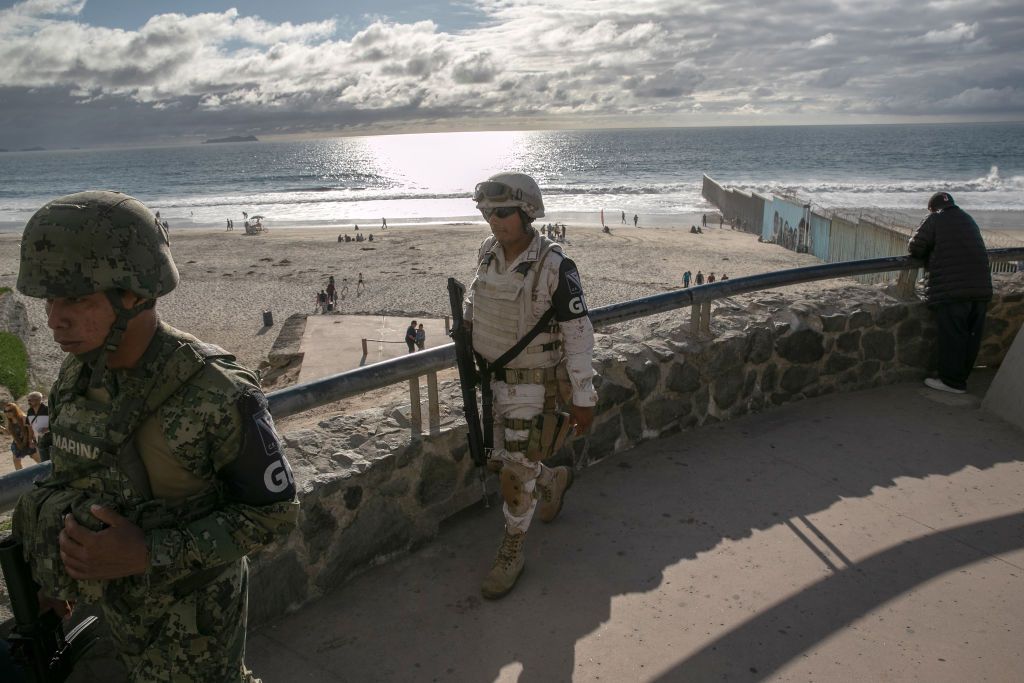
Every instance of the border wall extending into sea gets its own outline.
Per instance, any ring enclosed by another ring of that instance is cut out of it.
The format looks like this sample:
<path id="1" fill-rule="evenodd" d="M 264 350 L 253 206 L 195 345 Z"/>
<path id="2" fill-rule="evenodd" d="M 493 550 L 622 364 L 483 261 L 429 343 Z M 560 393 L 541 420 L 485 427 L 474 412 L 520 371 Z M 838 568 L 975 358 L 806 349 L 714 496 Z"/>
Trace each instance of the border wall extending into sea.
<path id="1" fill-rule="evenodd" d="M 771 194 L 765 195 L 722 185 L 704 173 L 702 183 L 702 196 L 720 210 L 725 220 L 736 229 L 759 235 L 763 241 L 780 245 L 793 251 L 810 253 L 828 263 L 907 255 L 907 241 L 918 225 L 914 217 L 894 211 L 841 209 L 825 209 L 797 197 Z M 1020 241 L 983 230 L 982 234 L 987 248 L 1021 246 Z M 855 276 L 858 281 L 867 284 L 894 281 L 900 276 L 897 271 Z M 1014 264 L 1007 262 L 996 262 L 992 264 L 992 272 L 1013 272 Z"/>

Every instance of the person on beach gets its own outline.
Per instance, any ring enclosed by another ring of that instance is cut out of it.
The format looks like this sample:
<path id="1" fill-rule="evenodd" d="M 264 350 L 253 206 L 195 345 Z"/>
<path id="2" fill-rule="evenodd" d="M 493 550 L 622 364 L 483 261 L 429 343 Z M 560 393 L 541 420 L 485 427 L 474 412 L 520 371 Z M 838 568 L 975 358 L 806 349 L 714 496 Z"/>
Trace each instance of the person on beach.
<path id="1" fill-rule="evenodd" d="M 483 427 L 492 430 L 494 446 L 488 457 L 500 473 L 505 530 L 496 558 L 480 587 L 483 597 L 496 600 L 511 591 L 524 567 L 524 539 L 535 513 L 542 522 L 552 522 L 561 511 L 564 495 L 574 481 L 571 466 L 548 467 L 540 461 L 556 453 L 572 425 L 580 435 L 591 425 L 598 396 L 594 388 L 592 363 L 594 335 L 585 300 L 581 278 L 574 262 L 565 256 L 560 246 L 538 234 L 532 223 L 545 215 L 541 191 L 532 177 L 521 173 L 500 173 L 476 185 L 473 198 L 493 233 L 478 248 L 476 276 L 470 287 L 464 318 L 471 323 L 473 349 L 484 364 L 494 363 L 525 342 L 525 347 L 492 374 L 494 422 Z M 568 407 L 569 414 L 559 411 L 560 404 Z"/>
<path id="2" fill-rule="evenodd" d="M 626 224 L 626 215 L 625 211 L 622 211 L 621 214 L 621 222 L 622 224 Z"/>
<path id="3" fill-rule="evenodd" d="M 702 226 L 705 227 L 707 226 L 707 217 L 706 213 L 704 214 L 702 214 Z"/>
<path id="4" fill-rule="evenodd" d="M 707 278 L 706 282 L 709 284 L 713 283 L 717 280 L 716 279 L 714 272 L 710 272 Z"/>
<path id="5" fill-rule="evenodd" d="M 33 430 L 40 461 L 44 462 L 49 460 L 48 447 L 44 444 L 48 441 L 42 437 L 49 432 L 49 413 L 47 404 L 43 400 L 43 395 L 37 391 L 33 391 L 26 396 L 29 407 L 26 413 L 27 420 Z"/>
<path id="6" fill-rule="evenodd" d="M 415 341 L 417 349 L 421 351 L 425 349 L 425 345 L 426 335 L 423 323 L 419 323 L 416 332 L 415 337 Z"/>
<path id="7" fill-rule="evenodd" d="M 724 221 L 724 217 L 720 212 L 719 217 L 719 225 L 720 229 L 722 229 Z"/>
<path id="8" fill-rule="evenodd" d="M 12 440 L 10 447 L 14 469 L 21 470 L 23 466 L 21 461 L 25 457 L 31 457 L 37 464 L 41 462 L 36 443 L 34 432 L 25 414 L 15 402 L 7 402 L 3 409 L 6 429 Z"/>
<path id="9" fill-rule="evenodd" d="M 386 230 L 388 226 L 387 225 L 386 218 L 382 218 L 382 229 Z"/>
<path id="10" fill-rule="evenodd" d="M 319 293 L 316 296 L 316 302 L 314 312 L 317 313 L 325 313 L 327 304 L 327 295 L 324 289 L 321 289 Z"/>
<path id="11" fill-rule="evenodd" d="M 932 389 L 954 393 L 965 393 L 968 379 L 979 351 L 988 303 L 992 297 L 991 272 L 985 245 L 976 222 L 969 214 L 957 206 L 949 192 L 936 192 L 928 202 L 928 214 L 908 242 L 908 252 L 914 257 L 924 261 L 926 270 L 925 299 L 935 318 L 937 329 L 938 359 L 938 378 L 925 378 L 925 384 Z"/>
<path id="12" fill-rule="evenodd" d="M 682 280 L 684 288 L 689 288 L 692 276 L 691 271 L 688 270 L 683 273 Z"/>
<path id="13" fill-rule="evenodd" d="M 136 199 L 117 192 L 89 190 L 48 202 L 28 220 L 22 239 L 17 288 L 23 295 L 46 300 L 47 323 L 66 356 L 50 396 L 50 448 L 54 473 L 19 499 L 13 517 L 13 536 L 22 543 L 44 608 L 65 617 L 76 602 L 95 603 L 101 610 L 128 681 L 256 681 L 244 664 L 247 614 L 248 554 L 289 534 L 296 524 L 299 504 L 291 471 L 256 376 L 223 350 L 162 323 L 156 310 L 157 301 L 175 288 L 179 280 L 167 237 L 151 211 Z"/>
<path id="14" fill-rule="evenodd" d="M 357 286 L 357 290 L 356 292 L 357 296 L 361 295 L 366 286 L 364 280 L 363 275 L 360 271 L 358 274 Z"/>
<path id="15" fill-rule="evenodd" d="M 634 214 L 633 219 L 634 226 L 635 228 L 638 227 L 638 215 L 636 214 Z"/>
<path id="16" fill-rule="evenodd" d="M 699 269 L 695 277 L 695 282 L 697 286 L 703 285 L 705 282 L 705 277 Z"/>
<path id="17" fill-rule="evenodd" d="M 326 290 L 327 300 L 327 305 L 329 309 L 333 309 L 337 302 L 337 292 L 335 284 L 334 276 L 329 276 L 329 279 Z"/>
<path id="18" fill-rule="evenodd" d="M 412 353 L 416 350 L 417 320 L 412 320 L 405 334 L 405 339 L 408 349 L 408 353 Z"/>
<path id="19" fill-rule="evenodd" d="M 729 280 L 729 278 L 727 274 L 723 273 L 720 279 L 720 281 L 724 281 Z"/>

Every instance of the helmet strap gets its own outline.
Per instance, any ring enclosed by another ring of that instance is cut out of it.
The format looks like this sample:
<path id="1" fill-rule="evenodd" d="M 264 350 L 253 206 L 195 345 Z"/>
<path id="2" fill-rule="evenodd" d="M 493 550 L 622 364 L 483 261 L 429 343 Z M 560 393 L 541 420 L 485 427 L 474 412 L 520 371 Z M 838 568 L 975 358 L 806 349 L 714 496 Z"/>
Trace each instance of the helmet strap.
<path id="1" fill-rule="evenodd" d="M 106 338 L 95 359 L 92 363 L 92 372 L 89 384 L 90 388 L 101 388 L 107 368 L 107 357 L 118 350 L 121 344 L 129 322 L 140 313 L 155 306 L 155 299 L 145 299 L 130 308 L 124 308 L 120 290 L 106 290 L 105 294 L 115 313 L 116 317 Z"/>
<path id="2" fill-rule="evenodd" d="M 524 209 L 520 207 L 517 207 L 517 210 L 520 217 L 524 232 L 529 232 L 533 229 L 532 225 L 534 221 L 534 219 L 528 215 Z"/>

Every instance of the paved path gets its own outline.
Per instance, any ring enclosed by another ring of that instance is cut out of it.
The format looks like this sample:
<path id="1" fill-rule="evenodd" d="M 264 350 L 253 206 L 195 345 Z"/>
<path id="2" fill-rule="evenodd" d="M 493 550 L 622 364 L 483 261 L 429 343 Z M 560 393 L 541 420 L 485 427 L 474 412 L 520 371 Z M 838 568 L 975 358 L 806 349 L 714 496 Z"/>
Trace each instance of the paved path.
<path id="1" fill-rule="evenodd" d="M 403 355 L 409 353 L 404 338 L 411 319 L 407 317 L 325 314 L 308 316 L 300 346 L 304 356 L 297 383 L 307 383 L 324 377 Z M 423 323 L 426 334 L 425 349 L 449 343 L 443 319 L 417 318 L 417 322 Z M 367 356 L 363 358 L 362 341 L 367 338 Z"/>
<path id="2" fill-rule="evenodd" d="M 536 523 L 527 541 L 527 568 L 514 592 L 500 602 L 482 601 L 477 588 L 500 538 L 500 512 L 495 508 L 465 512 L 418 552 L 367 572 L 316 603 L 249 636 L 248 661 L 267 683 L 282 681 L 1019 681 L 1024 665 L 1024 450 L 1021 431 L 976 409 L 990 376 L 972 377 L 972 397 L 939 394 L 915 385 L 901 385 L 805 401 L 739 420 L 665 438 L 608 459 L 580 474 L 561 518 L 549 526 Z"/>

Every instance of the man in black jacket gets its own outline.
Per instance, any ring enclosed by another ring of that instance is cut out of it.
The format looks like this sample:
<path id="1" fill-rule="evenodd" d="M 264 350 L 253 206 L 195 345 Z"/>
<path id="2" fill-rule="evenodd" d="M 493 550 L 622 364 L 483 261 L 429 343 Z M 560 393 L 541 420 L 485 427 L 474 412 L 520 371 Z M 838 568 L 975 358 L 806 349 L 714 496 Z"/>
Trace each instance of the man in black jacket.
<path id="1" fill-rule="evenodd" d="M 985 246 L 978 227 L 972 217 L 957 206 L 949 192 L 938 192 L 928 201 L 929 214 L 911 238 L 908 245 L 910 254 L 925 261 L 928 273 L 924 296 L 936 317 L 939 351 L 938 378 L 927 378 L 924 383 L 933 389 L 955 393 L 965 393 L 967 380 L 979 351 L 987 306 L 992 297 L 990 269 Z"/>

